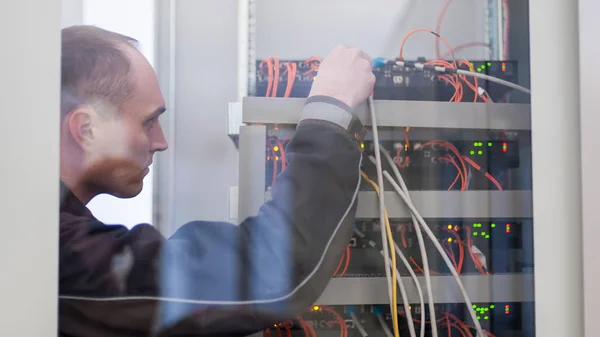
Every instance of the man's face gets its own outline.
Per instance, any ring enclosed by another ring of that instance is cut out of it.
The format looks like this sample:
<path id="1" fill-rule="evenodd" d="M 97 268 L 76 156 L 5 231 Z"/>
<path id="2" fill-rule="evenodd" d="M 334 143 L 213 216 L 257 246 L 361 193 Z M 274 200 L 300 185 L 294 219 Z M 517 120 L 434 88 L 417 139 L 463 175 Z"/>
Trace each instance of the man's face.
<path id="1" fill-rule="evenodd" d="M 152 163 L 154 152 L 167 150 L 167 144 L 158 118 L 165 110 L 165 104 L 154 70 L 142 55 L 135 51 L 131 51 L 132 78 L 135 88 L 132 98 L 126 102 L 120 107 L 116 117 L 96 118 L 94 134 L 95 139 L 93 149 L 90 154 L 92 158 L 88 177 L 101 192 L 124 198 L 134 197 L 142 191 L 144 177 L 149 173 L 149 167 Z"/>

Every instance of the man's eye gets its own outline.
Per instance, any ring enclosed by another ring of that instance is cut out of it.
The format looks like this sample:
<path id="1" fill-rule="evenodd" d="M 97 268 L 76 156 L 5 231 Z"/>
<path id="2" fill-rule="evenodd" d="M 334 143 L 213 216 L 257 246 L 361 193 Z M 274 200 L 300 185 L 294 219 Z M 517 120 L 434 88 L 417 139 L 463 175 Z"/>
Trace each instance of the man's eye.
<path id="1" fill-rule="evenodd" d="M 155 124 L 156 120 L 156 118 L 153 118 L 153 119 L 146 121 L 145 126 L 148 129 L 152 129 Z"/>

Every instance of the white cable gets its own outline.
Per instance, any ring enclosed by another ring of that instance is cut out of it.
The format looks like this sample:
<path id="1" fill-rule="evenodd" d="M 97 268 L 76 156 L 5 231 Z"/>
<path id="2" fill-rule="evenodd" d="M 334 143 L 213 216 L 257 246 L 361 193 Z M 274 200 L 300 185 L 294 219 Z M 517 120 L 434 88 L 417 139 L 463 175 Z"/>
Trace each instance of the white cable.
<path id="1" fill-rule="evenodd" d="M 421 308 L 421 327 L 420 336 L 424 337 L 425 329 L 425 315 L 423 295 L 422 290 L 419 283 L 413 270 L 408 263 L 405 258 L 397 244 L 394 242 L 396 251 L 407 267 L 409 272 L 413 278 L 417 287 L 417 291 L 419 292 L 419 296 Z M 388 151 L 382 146 L 380 148 L 385 157 L 392 169 L 398 181 L 402 181 L 400 173 L 396 165 Z M 433 300 L 430 293 L 428 288 L 428 294 L 430 306 L 430 310 L 434 305 Z M 427 259 L 427 253 L 422 245 L 423 248 L 421 252 L 423 259 Z M 414 225 L 418 222 L 413 214 L 412 214 L 410 214 Z M 409 199 L 410 201 L 410 196 L 407 192 Z M 404 184 L 403 188 L 407 189 Z"/>
<path id="2" fill-rule="evenodd" d="M 505 80 L 485 74 L 458 69 L 455 71 L 459 74 L 474 77 L 480 78 L 486 80 L 512 88 L 526 93 L 531 95 L 531 90 L 521 86 Z"/>
<path id="3" fill-rule="evenodd" d="M 438 66 L 429 67 L 425 68 L 425 65 L 421 63 L 416 63 L 408 64 L 403 61 L 395 61 L 398 66 L 413 67 L 420 70 L 429 69 L 433 69 L 436 71 L 444 73 L 450 73 L 455 72 L 462 75 L 480 78 L 485 80 L 506 86 L 526 93 L 530 95 L 531 93 L 530 89 L 521 86 L 505 80 L 485 74 L 474 72 L 464 70 L 460 69 L 449 68 Z"/>
<path id="4" fill-rule="evenodd" d="M 419 281 L 416 275 L 412 269 L 408 261 L 402 253 L 398 245 L 394 241 L 395 249 L 396 251 L 407 268 L 412 278 L 415 283 L 420 303 L 421 313 L 421 322 L 420 337 L 425 337 L 425 320 L 424 299 L 422 289 L 420 285 Z M 411 336 L 413 336 L 414 330 L 414 325 L 412 319 L 412 314 L 409 307 L 411 306 L 405 304 L 405 310 L 407 315 L 407 321 L 410 320 L 408 324 L 411 331 Z M 406 308 L 409 308 L 407 312 Z"/>
<path id="5" fill-rule="evenodd" d="M 383 314 L 378 314 L 377 317 L 379 322 L 387 337 L 393 337 L 393 333 L 391 332 L 384 319 L 382 315 Z"/>
<path id="6" fill-rule="evenodd" d="M 394 241 L 395 250 L 398 255 L 409 272 L 416 286 L 420 301 L 421 307 L 421 337 L 424 337 L 425 318 L 423 294 L 417 277 L 408 261 L 398 246 Z M 397 277 L 397 282 L 400 289 L 404 307 L 406 312 L 407 324 L 408 324 L 411 337 L 416 337 L 416 333 L 414 329 L 414 324 L 411 311 L 405 309 L 410 307 L 408 300 L 408 298 L 402 277 Z M 360 238 L 365 239 L 366 235 L 355 227 L 354 231 Z M 369 239 L 368 243 L 373 248 L 378 249 L 378 248 L 375 242 Z M 385 256 L 383 250 L 379 249 L 380 254 L 385 258 L 390 258 Z M 397 274 L 400 275 L 400 273 L 397 269 Z"/>
<path id="7" fill-rule="evenodd" d="M 382 240 L 382 244 L 385 256 L 389 257 L 388 240 L 386 231 L 385 212 L 384 213 L 385 205 L 383 179 L 381 160 L 379 153 L 379 141 L 375 110 L 372 96 L 369 96 L 368 101 L 368 105 L 370 110 L 372 123 L 372 129 L 375 148 L 376 158 L 377 176 L 379 188 L 379 201 L 380 225 Z M 388 285 L 388 290 L 390 301 L 390 312 L 393 313 L 392 287 L 396 287 L 392 283 L 392 279 L 390 273 L 390 258 L 384 258 L 386 277 Z M 397 317 L 393 318 L 397 320 Z"/>
<path id="8" fill-rule="evenodd" d="M 353 311 L 352 313 L 351 311 L 350 315 L 356 327 L 359 331 L 362 336 L 364 337 L 368 337 L 368 334 L 361 323 Z"/>
<path id="9" fill-rule="evenodd" d="M 477 333 L 479 337 L 486 337 L 483 331 L 475 313 L 472 307 L 472 304 L 461 280 L 451 261 L 433 233 L 416 209 L 405 192 L 401 188 L 394 180 L 388 172 L 384 170 L 383 174 L 393 186 L 397 192 L 404 201 L 414 215 L 415 215 L 425 231 L 440 254 L 456 280 L 466 305 L 476 329 Z M 401 183 L 404 183 L 401 178 Z M 436 324 L 432 324 L 433 327 Z"/>
<path id="10" fill-rule="evenodd" d="M 423 236 L 418 222 L 413 215 L 411 215 L 415 229 L 423 264 L 423 269 L 425 278 L 426 288 L 428 299 L 428 305 L 430 313 L 430 322 L 436 322 L 435 309 L 435 304 L 433 300 L 433 294 L 429 264 Z M 389 164 L 394 164 L 392 167 L 395 173 L 397 172 L 398 179 L 406 190 L 406 186 L 402 178 L 393 161 Z M 437 328 L 436 324 L 431 324 L 432 333 L 432 337 L 437 337 Z M 391 160 L 390 154 L 381 147 L 380 146 L 381 151 L 388 160 Z M 424 317 L 424 311 L 422 307 L 421 313 L 423 319 Z M 372 156 L 368 157 L 373 162 Z M 424 325 L 424 319 L 420 320 Z M 424 332 L 424 328 L 420 331 Z M 410 201 L 410 196 L 408 196 L 408 197 Z M 412 271 L 412 268 L 408 269 Z"/>

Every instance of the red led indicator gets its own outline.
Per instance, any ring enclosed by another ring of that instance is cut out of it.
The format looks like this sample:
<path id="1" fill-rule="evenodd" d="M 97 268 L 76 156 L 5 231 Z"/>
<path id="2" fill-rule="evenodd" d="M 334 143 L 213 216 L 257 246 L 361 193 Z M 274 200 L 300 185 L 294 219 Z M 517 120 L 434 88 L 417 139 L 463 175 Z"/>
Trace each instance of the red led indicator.
<path id="1" fill-rule="evenodd" d="M 510 224 L 506 224 L 506 233 L 510 233 L 511 229 L 511 228 Z"/>
<path id="2" fill-rule="evenodd" d="M 507 143 L 505 142 L 502 143 L 502 148 L 503 152 L 507 152 Z"/>

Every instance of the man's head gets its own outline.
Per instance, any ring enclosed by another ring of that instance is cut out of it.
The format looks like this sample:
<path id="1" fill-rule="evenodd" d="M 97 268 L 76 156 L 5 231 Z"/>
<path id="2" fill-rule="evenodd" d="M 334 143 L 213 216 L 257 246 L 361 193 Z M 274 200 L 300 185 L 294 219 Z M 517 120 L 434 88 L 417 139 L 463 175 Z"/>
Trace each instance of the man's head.
<path id="1" fill-rule="evenodd" d="M 154 71 L 149 63 L 137 49 L 137 40 L 92 26 L 74 26 L 62 30 L 61 135 L 61 178 L 83 202 L 87 202 L 97 194 L 106 193 L 125 198 L 132 197 L 139 193 L 155 152 L 166 150 L 167 144 L 157 117 L 165 110 L 165 103 Z"/>

